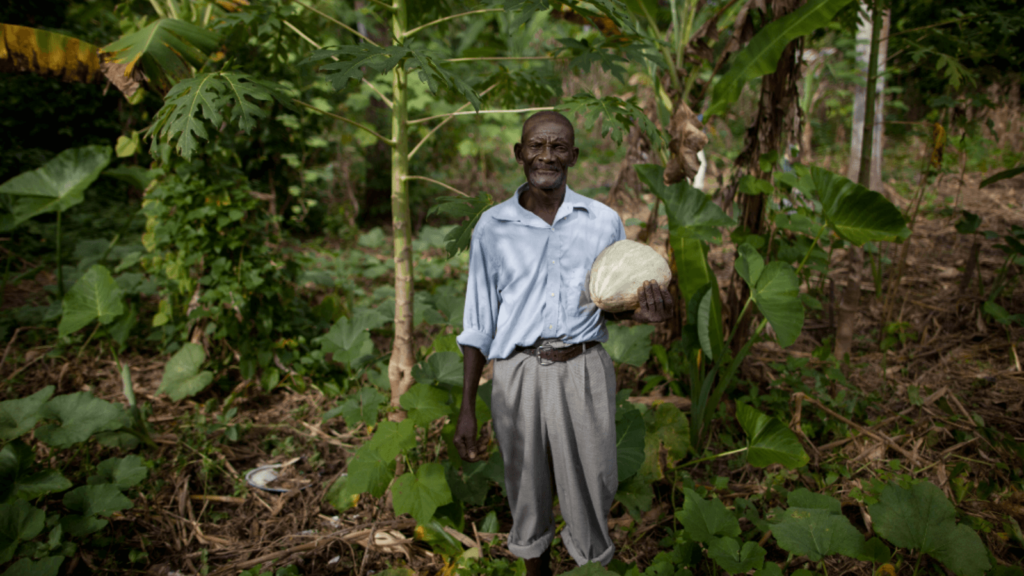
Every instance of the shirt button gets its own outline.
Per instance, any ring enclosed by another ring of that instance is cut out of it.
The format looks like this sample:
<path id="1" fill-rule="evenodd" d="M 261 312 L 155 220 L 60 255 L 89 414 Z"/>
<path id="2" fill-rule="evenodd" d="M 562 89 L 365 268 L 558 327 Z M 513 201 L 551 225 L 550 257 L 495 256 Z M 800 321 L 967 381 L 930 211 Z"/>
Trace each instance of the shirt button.
<path id="1" fill-rule="evenodd" d="M 553 329 L 553 325 L 549 325 L 549 329 Z"/>
<path id="2" fill-rule="evenodd" d="M 555 293 L 553 292 L 552 291 L 551 296 L 555 296 Z"/>

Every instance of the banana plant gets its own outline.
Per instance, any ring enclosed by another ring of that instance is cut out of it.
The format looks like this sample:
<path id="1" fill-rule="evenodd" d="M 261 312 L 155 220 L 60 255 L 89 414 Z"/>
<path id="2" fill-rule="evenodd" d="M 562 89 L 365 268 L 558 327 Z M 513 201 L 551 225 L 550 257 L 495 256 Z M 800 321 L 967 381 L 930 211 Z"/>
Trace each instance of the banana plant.
<path id="1" fill-rule="evenodd" d="M 18 175 L 0 185 L 0 194 L 16 197 L 11 206 L 11 213 L 0 216 L 0 230 L 11 230 L 33 217 L 50 212 L 57 212 L 56 243 L 58 296 L 63 300 L 64 294 L 61 246 L 61 217 L 64 211 L 84 201 L 84 192 L 97 178 L 110 161 L 112 149 L 108 146 L 92 145 L 65 150 L 39 168 Z"/>

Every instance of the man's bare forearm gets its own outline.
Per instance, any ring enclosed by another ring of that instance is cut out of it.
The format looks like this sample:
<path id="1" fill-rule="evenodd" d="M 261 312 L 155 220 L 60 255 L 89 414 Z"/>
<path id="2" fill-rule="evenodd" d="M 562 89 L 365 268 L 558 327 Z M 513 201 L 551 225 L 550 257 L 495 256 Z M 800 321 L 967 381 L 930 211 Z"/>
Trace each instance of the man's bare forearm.
<path id="1" fill-rule="evenodd" d="M 483 369 L 486 363 L 486 359 L 481 351 L 477 348 L 470 346 L 463 346 L 464 360 L 464 375 L 463 398 L 462 405 L 465 410 L 466 406 L 471 411 L 475 410 L 475 405 L 478 388 Z"/>

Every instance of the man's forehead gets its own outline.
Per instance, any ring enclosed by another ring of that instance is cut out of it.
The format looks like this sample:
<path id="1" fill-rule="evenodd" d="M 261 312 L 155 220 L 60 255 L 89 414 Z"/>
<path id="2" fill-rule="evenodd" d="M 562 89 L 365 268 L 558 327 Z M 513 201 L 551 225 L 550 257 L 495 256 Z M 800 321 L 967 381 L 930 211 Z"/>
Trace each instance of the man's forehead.
<path id="1" fill-rule="evenodd" d="M 524 138 L 540 133 L 551 133 L 571 139 L 574 134 L 574 128 L 568 120 L 560 115 L 551 114 L 549 115 L 537 115 L 530 118 L 523 124 L 522 134 Z"/>

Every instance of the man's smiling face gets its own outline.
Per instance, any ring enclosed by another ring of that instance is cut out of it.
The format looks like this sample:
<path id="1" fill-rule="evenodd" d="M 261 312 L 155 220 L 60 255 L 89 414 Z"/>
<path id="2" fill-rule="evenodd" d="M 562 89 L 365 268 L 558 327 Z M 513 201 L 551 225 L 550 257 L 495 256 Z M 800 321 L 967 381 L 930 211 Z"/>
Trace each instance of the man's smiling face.
<path id="1" fill-rule="evenodd" d="M 523 166 L 526 177 L 531 187 L 543 190 L 557 190 L 566 184 L 568 169 L 576 164 L 579 152 L 574 146 L 574 132 L 568 121 L 561 117 L 553 114 L 531 117 L 523 128 L 522 142 L 515 145 L 514 149 L 517 162 Z"/>

